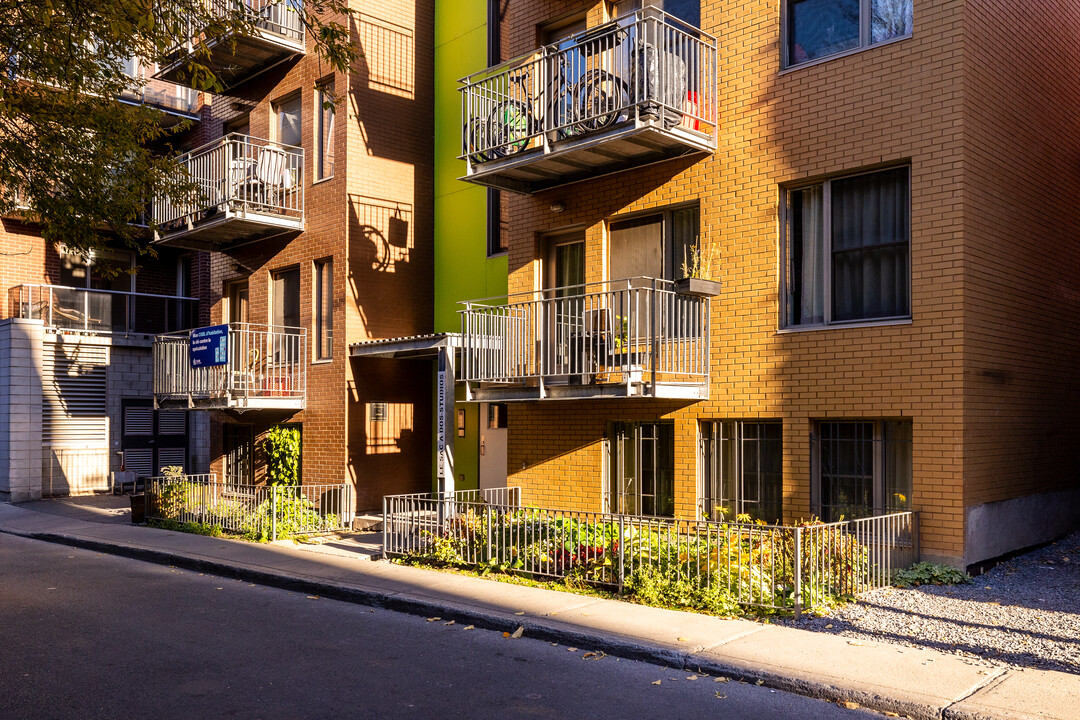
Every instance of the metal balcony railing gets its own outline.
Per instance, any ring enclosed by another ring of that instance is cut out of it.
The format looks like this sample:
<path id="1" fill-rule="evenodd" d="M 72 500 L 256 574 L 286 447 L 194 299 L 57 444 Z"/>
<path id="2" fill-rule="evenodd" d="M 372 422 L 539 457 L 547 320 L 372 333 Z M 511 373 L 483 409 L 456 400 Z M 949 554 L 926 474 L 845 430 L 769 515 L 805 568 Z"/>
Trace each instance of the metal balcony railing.
<path id="1" fill-rule="evenodd" d="M 561 288 L 491 301 L 466 302 L 462 313 L 463 345 L 460 379 L 469 382 L 508 384 L 570 376 L 589 383 L 646 383 L 653 388 L 664 382 L 706 382 L 708 375 L 709 341 L 709 299 L 675 293 L 672 282 L 648 278 L 632 279 Z"/>
<path id="2" fill-rule="evenodd" d="M 716 148 L 717 98 L 717 43 L 713 37 L 651 6 L 625 17 L 579 33 L 563 41 L 461 79 L 463 129 L 462 158 L 468 162 L 470 174 L 483 172 L 487 164 L 535 152 L 546 154 L 566 151 L 598 136 L 621 136 L 617 131 L 652 129 L 684 146 L 710 151 Z M 626 145 L 617 151 L 633 155 L 633 148 Z"/>
<path id="3" fill-rule="evenodd" d="M 227 356 L 224 364 L 193 368 L 190 350 L 192 330 L 160 335 L 155 340 L 153 349 L 154 371 L 153 385 L 155 398 L 159 405 L 181 405 L 194 409 L 219 408 L 252 409 L 264 408 L 303 409 L 306 393 L 307 333 L 299 328 L 238 323 L 228 325 Z"/>
<path id="4" fill-rule="evenodd" d="M 150 105 L 170 113 L 196 119 L 203 105 L 203 95 L 197 90 L 153 77 L 156 71 L 156 65 L 144 63 L 136 58 L 132 58 L 125 64 L 124 73 L 138 82 L 139 86 L 123 93 L 120 98 L 126 102 Z"/>
<path id="5" fill-rule="evenodd" d="M 305 52 L 305 30 L 302 19 L 303 0 L 206 0 L 206 7 L 212 15 L 223 18 L 231 12 L 244 10 L 254 26 L 254 33 L 208 44 L 206 61 L 226 87 L 239 83 L 288 58 Z M 166 54 L 170 60 L 158 73 L 158 77 L 181 82 L 191 81 L 183 72 L 184 59 L 197 51 L 198 45 L 204 41 L 204 28 L 196 18 L 190 18 L 183 36 Z"/>
<path id="6" fill-rule="evenodd" d="M 233 133 L 180 156 L 177 160 L 179 174 L 197 186 L 196 196 L 189 202 L 178 204 L 167 198 L 157 198 L 153 204 L 153 217 L 158 227 L 158 235 L 163 238 L 173 233 L 190 231 L 201 224 L 215 224 L 235 216 L 269 225 L 301 228 L 304 216 L 304 149 L 244 135 Z"/>
<path id="7" fill-rule="evenodd" d="M 9 289 L 9 305 L 11 317 L 42 320 L 46 326 L 60 329 L 90 332 L 159 334 L 190 326 L 197 315 L 198 302 L 197 298 L 129 292 L 89 289 L 50 285 L 23 284 Z"/>

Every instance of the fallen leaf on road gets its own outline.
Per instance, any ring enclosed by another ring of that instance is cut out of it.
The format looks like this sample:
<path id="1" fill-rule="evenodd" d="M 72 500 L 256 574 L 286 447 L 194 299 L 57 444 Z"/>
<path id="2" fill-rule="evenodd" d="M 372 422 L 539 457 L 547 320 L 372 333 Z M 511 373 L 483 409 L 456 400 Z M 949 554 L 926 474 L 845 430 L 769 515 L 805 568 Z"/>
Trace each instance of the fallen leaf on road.
<path id="1" fill-rule="evenodd" d="M 595 652 L 587 652 L 582 655 L 582 659 L 584 659 L 597 656 Z"/>
<path id="2" fill-rule="evenodd" d="M 887 717 L 899 717 L 899 714 L 895 712 L 891 711 L 884 711 L 883 714 Z"/>
<path id="3" fill-rule="evenodd" d="M 470 630 L 475 628 L 475 626 L 473 625 L 469 625 L 462 628 L 465 630 Z"/>
<path id="4" fill-rule="evenodd" d="M 503 638 L 508 638 L 510 637 L 510 633 L 508 632 L 503 632 L 502 634 Z"/>
<path id="5" fill-rule="evenodd" d="M 658 686 L 661 685 L 662 680 L 658 680 L 653 682 L 650 684 Z"/>
<path id="6" fill-rule="evenodd" d="M 317 596 L 307 596 L 307 599 L 317 600 L 320 598 Z"/>
<path id="7" fill-rule="evenodd" d="M 843 701 L 838 703 L 841 707 L 852 710 L 860 708 L 860 706 L 858 703 L 851 701 Z"/>
<path id="8" fill-rule="evenodd" d="M 678 636 L 677 641 L 682 642 L 688 642 L 688 639 L 684 637 L 679 637 Z"/>
<path id="9" fill-rule="evenodd" d="M 717 691 L 716 693 L 715 691 L 715 697 L 718 699 L 726 699 L 727 695 L 723 693 Z"/>
<path id="10" fill-rule="evenodd" d="M 719 683 L 725 683 L 729 682 L 729 678 L 722 676 L 721 676 L 714 679 L 714 682 Z"/>
<path id="11" fill-rule="evenodd" d="M 569 652 L 576 652 L 578 648 L 574 647 L 568 647 L 567 650 Z"/>
<path id="12" fill-rule="evenodd" d="M 760 686 L 761 686 L 764 684 L 764 680 L 762 679 L 758 679 L 755 683 L 755 685 Z"/>
<path id="13" fill-rule="evenodd" d="M 433 622 L 441 620 L 441 618 L 439 617 L 429 617 L 431 618 L 427 618 L 427 622 Z"/>
<path id="14" fill-rule="evenodd" d="M 520 616 L 525 615 L 525 612 L 523 611 L 519 611 L 521 612 L 516 612 L 515 615 Z"/>
<path id="15" fill-rule="evenodd" d="M 521 637 L 524 631 L 524 626 L 519 626 L 510 637 L 514 639 L 517 639 Z"/>
<path id="16" fill-rule="evenodd" d="M 442 623 L 446 626 L 454 625 L 456 621 L 452 620 L 444 623 Z"/>
<path id="17" fill-rule="evenodd" d="M 825 627 L 825 629 L 833 629 L 833 624 L 827 624 Z"/>
<path id="18" fill-rule="evenodd" d="M 685 678 L 689 681 L 694 681 L 698 679 L 698 676 L 696 675 L 692 675 Z"/>
<path id="19" fill-rule="evenodd" d="M 848 644 L 852 646 L 861 646 L 864 644 L 858 641 L 852 640 L 847 642 L 849 643 Z"/>

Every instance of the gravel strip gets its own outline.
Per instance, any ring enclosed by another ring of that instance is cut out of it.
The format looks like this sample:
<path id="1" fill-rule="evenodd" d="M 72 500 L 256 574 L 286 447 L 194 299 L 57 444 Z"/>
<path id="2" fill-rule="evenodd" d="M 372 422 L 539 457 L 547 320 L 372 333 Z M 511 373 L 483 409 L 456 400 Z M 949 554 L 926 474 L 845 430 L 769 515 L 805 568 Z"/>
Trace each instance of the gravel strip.
<path id="1" fill-rule="evenodd" d="M 826 616 L 784 620 L 784 624 L 803 629 L 832 633 L 852 638 L 891 642 L 907 646 L 926 647 L 1015 666 L 1080 673 L 1080 532 L 1052 544 L 1002 563 L 965 585 L 920 587 L 912 589 L 885 588 L 862 595 L 857 602 L 830 611 Z"/>

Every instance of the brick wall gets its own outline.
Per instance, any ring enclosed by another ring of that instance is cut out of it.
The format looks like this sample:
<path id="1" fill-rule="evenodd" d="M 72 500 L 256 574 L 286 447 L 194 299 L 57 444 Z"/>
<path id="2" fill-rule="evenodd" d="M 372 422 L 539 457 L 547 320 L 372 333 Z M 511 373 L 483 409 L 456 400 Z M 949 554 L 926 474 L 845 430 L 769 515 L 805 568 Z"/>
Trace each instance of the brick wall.
<path id="1" fill-rule="evenodd" d="M 509 484 L 523 484 L 527 497 L 554 497 L 572 487 L 571 498 L 594 508 L 600 485 L 600 440 L 606 420 L 666 417 L 676 420 L 676 498 L 679 514 L 691 514 L 695 503 L 695 438 L 699 419 L 783 419 L 785 515 L 794 520 L 809 514 L 810 435 L 815 419 L 908 418 L 913 419 L 915 504 L 923 513 L 923 548 L 931 555 L 959 558 L 963 552 L 962 234 L 963 68 L 962 1 L 916 1 L 914 36 L 816 65 L 780 72 L 778 2 L 722 0 L 702 3 L 702 28 L 719 37 L 719 149 L 710 158 L 674 160 L 525 197 L 510 195 L 510 292 L 539 288 L 543 233 L 575 225 L 585 227 L 588 281 L 605 277 L 605 218 L 696 199 L 700 203 L 704 241 L 716 247 L 723 292 L 713 303 L 710 400 L 675 408 L 661 402 L 577 402 L 548 407 L 537 403 L 510 406 Z M 793 181 L 839 174 L 891 163 L 911 164 L 911 248 L 912 322 L 895 325 L 778 333 L 778 187 Z M 583 4 L 551 1 L 509 3 L 511 56 L 536 48 L 537 24 L 568 14 Z M 586 6 L 591 24 L 603 16 L 600 2 Z M 567 417 L 583 431 L 583 436 L 567 430 Z M 557 201 L 567 209 L 556 216 L 548 208 Z"/>

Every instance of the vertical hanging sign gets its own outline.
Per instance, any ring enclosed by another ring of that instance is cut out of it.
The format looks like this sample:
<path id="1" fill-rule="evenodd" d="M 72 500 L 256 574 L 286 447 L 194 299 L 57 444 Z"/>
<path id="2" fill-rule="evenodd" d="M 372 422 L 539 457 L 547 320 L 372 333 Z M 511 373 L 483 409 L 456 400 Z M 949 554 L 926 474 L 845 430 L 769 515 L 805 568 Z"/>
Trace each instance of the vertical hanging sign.
<path id="1" fill-rule="evenodd" d="M 447 367 L 445 351 L 441 351 L 438 357 L 437 390 L 437 476 L 440 481 L 445 479 L 445 460 L 447 443 L 446 406 L 446 399 Z M 442 490 L 440 483 L 440 491 Z"/>

